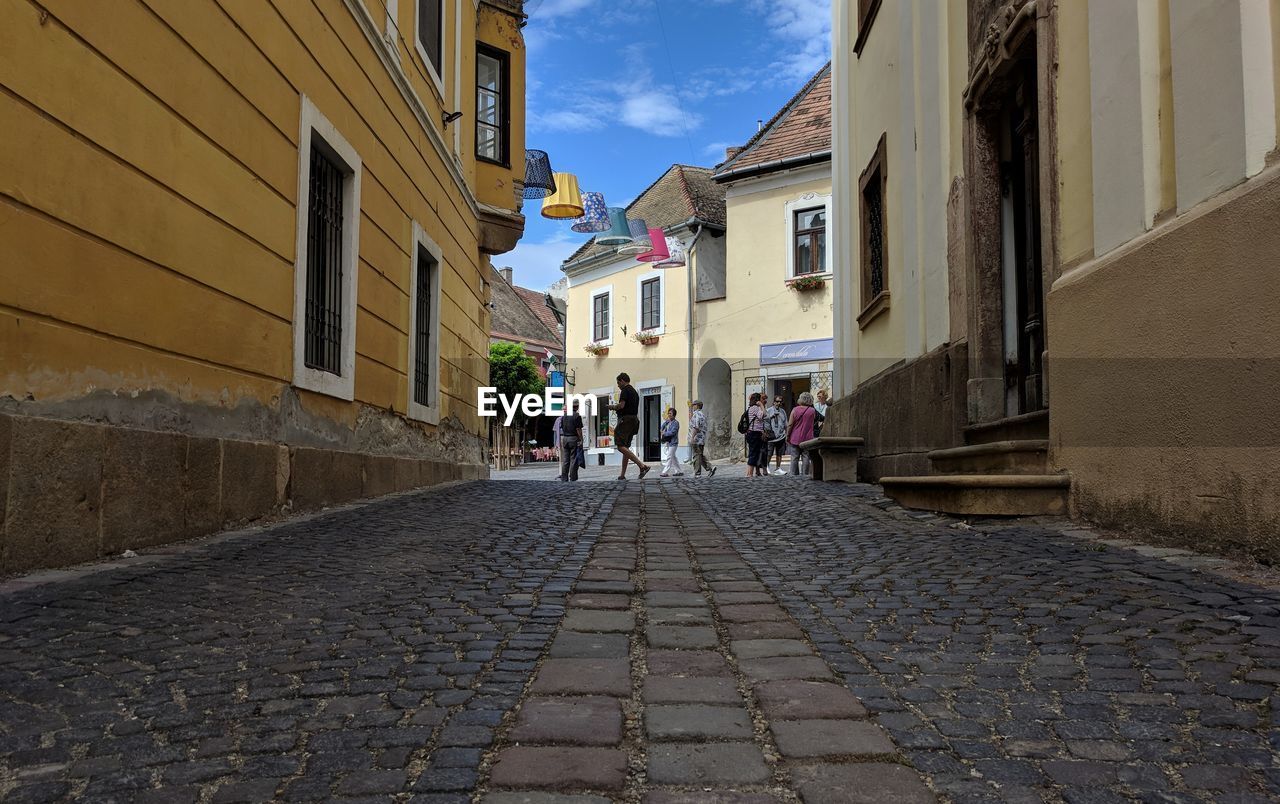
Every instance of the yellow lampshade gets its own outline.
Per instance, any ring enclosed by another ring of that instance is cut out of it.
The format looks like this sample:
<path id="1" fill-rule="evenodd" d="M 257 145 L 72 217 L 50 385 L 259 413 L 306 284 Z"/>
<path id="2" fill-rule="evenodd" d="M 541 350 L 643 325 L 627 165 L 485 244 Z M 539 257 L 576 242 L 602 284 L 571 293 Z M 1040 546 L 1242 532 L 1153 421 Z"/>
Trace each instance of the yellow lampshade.
<path id="1" fill-rule="evenodd" d="M 556 191 L 544 199 L 541 213 L 543 217 L 556 220 L 575 219 L 584 215 L 583 201 L 576 175 L 568 173 L 554 173 L 554 180 Z"/>

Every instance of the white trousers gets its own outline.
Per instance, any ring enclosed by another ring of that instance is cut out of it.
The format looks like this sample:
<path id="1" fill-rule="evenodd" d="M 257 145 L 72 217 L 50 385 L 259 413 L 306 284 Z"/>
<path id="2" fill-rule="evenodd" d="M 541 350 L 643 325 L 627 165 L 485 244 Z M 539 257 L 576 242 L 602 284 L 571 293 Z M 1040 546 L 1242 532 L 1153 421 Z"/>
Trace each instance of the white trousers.
<path id="1" fill-rule="evenodd" d="M 682 470 L 677 455 L 677 444 L 670 442 L 664 442 L 661 447 L 662 455 L 661 474 L 668 475 L 682 474 Z"/>

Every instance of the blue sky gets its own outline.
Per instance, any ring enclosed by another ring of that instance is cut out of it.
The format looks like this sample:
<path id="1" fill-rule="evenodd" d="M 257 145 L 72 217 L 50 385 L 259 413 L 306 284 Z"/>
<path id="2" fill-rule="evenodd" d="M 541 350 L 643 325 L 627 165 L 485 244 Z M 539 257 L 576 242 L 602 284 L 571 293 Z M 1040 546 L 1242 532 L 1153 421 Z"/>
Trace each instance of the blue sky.
<path id="1" fill-rule="evenodd" d="M 554 170 L 578 174 L 582 190 L 602 191 L 611 207 L 627 204 L 674 162 L 711 166 L 723 159 L 725 147 L 742 144 L 756 131 L 757 119 L 769 119 L 830 56 L 830 0 L 526 0 L 528 64 L 528 146 L 549 151 Z M 495 266 L 514 266 L 517 285 L 541 289 L 561 278 L 559 264 L 589 237 L 571 232 L 568 222 L 549 221 L 539 216 L 541 201 L 527 201 L 524 209 L 527 219 L 526 234 L 514 252 L 493 258 Z"/>

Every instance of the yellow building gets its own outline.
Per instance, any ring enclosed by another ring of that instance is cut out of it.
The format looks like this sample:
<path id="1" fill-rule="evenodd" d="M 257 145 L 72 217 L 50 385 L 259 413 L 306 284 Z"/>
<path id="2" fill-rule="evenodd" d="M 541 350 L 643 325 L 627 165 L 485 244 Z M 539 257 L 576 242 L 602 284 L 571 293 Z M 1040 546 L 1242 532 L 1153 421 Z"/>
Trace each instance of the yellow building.
<path id="1" fill-rule="evenodd" d="M 698 298 L 695 316 L 697 391 L 706 405 L 711 427 L 708 454 L 715 458 L 742 455 L 743 439 L 735 427 L 753 392 L 764 392 L 772 399 L 781 396 L 788 411 L 802 392 L 832 391 L 832 253 L 828 240 L 828 223 L 832 213 L 831 150 L 831 73 L 829 64 L 812 77 L 746 145 L 730 150 L 725 162 L 716 167 L 715 180 L 725 188 L 727 225 L 726 270 L 722 289 L 710 288 Z"/>
<path id="2" fill-rule="evenodd" d="M 1280 234 L 1277 230 L 1280 5 L 1272 0 L 965 0 L 853 3 L 835 5 L 835 161 L 838 257 L 837 341 L 839 402 L 828 426 L 868 441 L 860 473 L 908 504 L 966 513 L 1062 512 L 1180 544 L 1241 550 L 1272 560 L 1280 557 L 1280 412 L 1274 394 L 1280 383 Z"/>
<path id="3" fill-rule="evenodd" d="M 318 3 L 145 0 L 123 3 L 5 1 L 0 52 L 0 333 L 0 573 L 63 564 L 207 533 L 232 524 L 443 481 L 485 475 L 485 425 L 476 413 L 476 387 L 487 383 L 489 255 L 511 250 L 524 229 L 519 200 L 524 164 L 522 7 L 518 0 L 331 0 Z"/>
<path id="4" fill-rule="evenodd" d="M 599 245 L 593 238 L 561 265 L 568 281 L 566 337 L 566 371 L 573 384 L 569 392 L 599 397 L 598 415 L 587 421 L 590 441 L 587 460 L 615 466 L 622 460 L 612 445 L 611 432 L 617 416 L 604 410 L 616 390 L 616 375 L 627 372 L 641 397 L 641 428 L 632 449 L 645 460 L 660 460 L 659 428 L 666 409 L 675 406 L 687 435 L 687 403 L 691 401 L 693 353 L 690 298 L 703 291 L 693 284 L 724 275 L 724 191 L 712 181 L 710 169 L 674 164 L 627 207 L 628 218 L 662 230 L 673 253 L 683 255 L 685 264 L 662 267 L 638 260 L 635 249 Z M 681 458 L 687 457 L 687 441 L 682 434 Z"/>

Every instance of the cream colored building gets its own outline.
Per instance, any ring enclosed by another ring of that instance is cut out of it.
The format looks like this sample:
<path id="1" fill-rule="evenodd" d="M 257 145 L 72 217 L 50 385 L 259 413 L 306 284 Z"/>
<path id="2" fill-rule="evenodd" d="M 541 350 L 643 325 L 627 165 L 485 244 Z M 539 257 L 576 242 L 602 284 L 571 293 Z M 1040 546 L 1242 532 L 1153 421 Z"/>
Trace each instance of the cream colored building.
<path id="1" fill-rule="evenodd" d="M 781 397 L 789 410 L 800 393 L 832 389 L 832 278 L 833 255 L 826 232 L 832 211 L 831 157 L 831 77 L 829 65 L 821 69 L 744 147 L 730 151 L 729 158 L 716 168 L 715 180 L 726 188 L 727 252 L 723 288 L 700 281 L 695 313 L 697 392 L 706 404 L 712 429 L 710 453 L 714 458 L 740 454 L 742 439 L 735 426 L 753 391 Z"/>
<path id="2" fill-rule="evenodd" d="M 1280 4 L 1271 0 L 908 0 L 862 3 L 845 0 L 835 7 L 835 191 L 838 288 L 836 429 L 868 440 L 859 472 L 909 504 L 961 512 L 1058 511 L 1188 545 L 1214 544 L 1272 559 L 1280 557 L 1280 404 L 1280 283 L 1273 268 L 1280 262 L 1280 168 L 1276 168 Z"/>
<path id="3" fill-rule="evenodd" d="M 566 368 L 573 393 L 599 396 L 601 414 L 588 420 L 590 440 L 588 460 L 613 465 L 622 461 L 612 444 L 612 427 L 617 418 L 603 409 L 617 391 L 615 377 L 626 371 L 641 397 L 641 428 L 632 449 L 651 463 L 659 460 L 658 427 L 666 409 L 675 405 L 683 428 L 687 427 L 688 402 L 693 398 L 691 299 L 693 277 L 724 276 L 724 191 L 712 181 L 710 169 L 674 164 L 627 208 L 629 217 L 661 229 L 686 255 L 686 265 L 664 268 L 637 261 L 636 256 L 589 241 L 562 265 L 568 281 L 568 320 L 566 328 Z M 681 457 L 687 457 L 687 429 L 682 430 Z M 642 331 L 650 336 L 644 344 L 635 339 Z"/>

